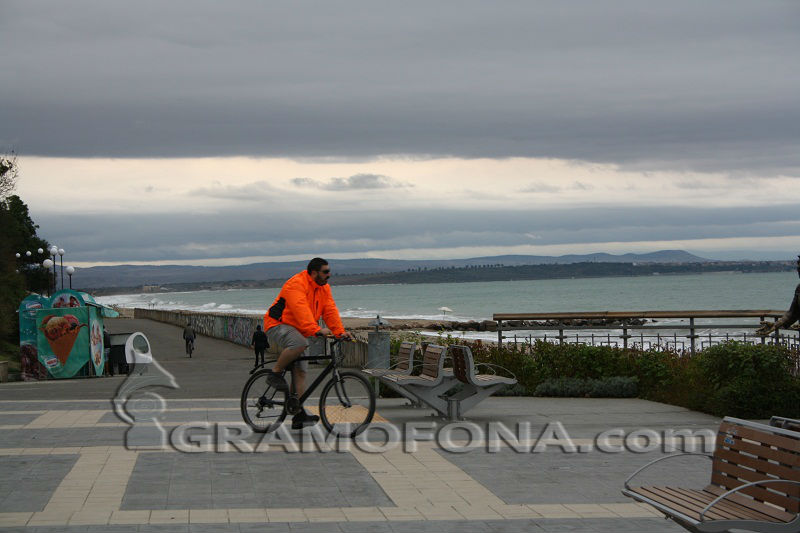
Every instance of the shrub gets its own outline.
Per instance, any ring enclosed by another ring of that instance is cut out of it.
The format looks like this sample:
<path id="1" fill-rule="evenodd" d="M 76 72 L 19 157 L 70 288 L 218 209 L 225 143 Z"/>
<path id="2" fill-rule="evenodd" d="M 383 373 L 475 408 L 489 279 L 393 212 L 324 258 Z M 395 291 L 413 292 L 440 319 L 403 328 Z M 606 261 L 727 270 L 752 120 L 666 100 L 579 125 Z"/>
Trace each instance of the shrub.
<path id="1" fill-rule="evenodd" d="M 795 417 L 800 416 L 800 378 L 794 375 L 797 356 L 782 346 L 766 345 L 754 345 L 731 341 L 711 347 L 697 354 L 691 362 L 690 374 L 696 393 L 692 396 L 689 406 L 719 416 L 729 415 L 747 418 L 767 418 L 772 415 Z"/>
<path id="2" fill-rule="evenodd" d="M 603 397 L 616 398 L 635 397 L 637 393 L 637 377 L 613 377 L 597 379 L 564 378 L 548 379 L 539 384 L 536 388 L 534 394 L 536 396 L 565 397 Z"/>

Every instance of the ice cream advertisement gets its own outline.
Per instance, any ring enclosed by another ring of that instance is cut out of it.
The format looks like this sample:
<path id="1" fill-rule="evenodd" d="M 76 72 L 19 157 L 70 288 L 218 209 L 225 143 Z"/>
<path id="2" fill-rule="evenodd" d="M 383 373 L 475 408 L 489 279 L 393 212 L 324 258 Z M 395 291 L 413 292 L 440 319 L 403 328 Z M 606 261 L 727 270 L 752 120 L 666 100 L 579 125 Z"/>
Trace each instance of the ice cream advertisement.
<path id="1" fill-rule="evenodd" d="M 95 375 L 103 375 L 105 361 L 103 339 L 103 325 L 102 321 L 99 317 L 99 310 L 94 307 L 89 307 L 90 343 L 90 355 L 92 363 L 95 369 Z"/>
<path id="2" fill-rule="evenodd" d="M 51 375 L 58 378 L 74 376 L 87 362 L 86 357 L 89 352 L 89 313 L 86 307 L 67 307 L 44 309 L 37 311 L 37 340 L 39 361 L 47 368 Z"/>
<path id="3" fill-rule="evenodd" d="M 20 349 L 20 355 L 22 379 L 26 381 L 44 379 L 47 375 L 47 370 L 39 363 L 37 346 L 38 338 L 36 315 L 38 311 L 49 306 L 49 299 L 37 294 L 31 294 L 22 301 L 19 307 Z"/>

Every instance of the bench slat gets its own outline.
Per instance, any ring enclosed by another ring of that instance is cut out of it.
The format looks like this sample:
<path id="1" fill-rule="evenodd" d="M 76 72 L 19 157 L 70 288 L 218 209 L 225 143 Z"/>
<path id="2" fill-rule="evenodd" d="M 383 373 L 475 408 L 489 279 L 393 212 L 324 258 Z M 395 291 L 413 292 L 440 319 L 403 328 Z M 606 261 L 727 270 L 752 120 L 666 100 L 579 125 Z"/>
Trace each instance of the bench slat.
<path id="1" fill-rule="evenodd" d="M 774 461 L 788 468 L 793 469 L 788 472 L 791 475 L 786 479 L 795 479 L 800 480 L 800 453 L 789 453 L 760 444 L 740 439 L 739 438 L 735 445 L 736 450 L 750 454 L 766 460 Z M 731 448 L 727 444 L 718 441 L 717 446 L 717 451 L 721 448 Z"/>
<path id="2" fill-rule="evenodd" d="M 770 433 L 756 429 L 741 426 L 723 422 L 720 427 L 719 431 L 719 435 L 726 434 L 758 442 L 775 447 L 782 452 L 787 454 L 787 458 L 800 452 L 800 437 L 796 439 L 787 436 Z"/>
<path id="3" fill-rule="evenodd" d="M 798 474 L 798 471 L 788 467 L 762 459 L 745 455 L 729 449 L 717 449 L 714 456 L 723 459 L 729 463 L 740 465 L 748 468 L 786 480 L 790 480 Z M 800 488 L 795 486 L 796 489 Z M 738 449 L 743 450 L 743 448 Z"/>
<path id="4" fill-rule="evenodd" d="M 700 512 L 719 495 L 710 492 L 672 487 L 636 487 L 631 491 L 658 502 L 696 521 L 700 521 Z M 705 514 L 706 520 L 753 520 L 766 522 L 785 523 L 793 519 L 794 515 L 783 513 L 778 516 L 769 513 L 773 511 L 765 504 L 761 504 L 764 513 L 730 500 L 724 500 L 719 502 Z"/>
<path id="5" fill-rule="evenodd" d="M 707 518 L 712 517 L 711 513 L 716 512 L 728 514 L 730 518 L 752 519 L 763 521 L 774 521 L 771 516 L 745 506 L 740 505 L 735 502 L 726 499 L 717 503 L 706 515 Z M 688 489 L 675 488 L 674 490 L 684 493 L 690 493 L 694 494 L 696 498 L 700 498 L 701 506 L 698 510 L 698 517 L 700 512 L 714 499 L 718 496 L 707 492 Z"/>
<path id="6" fill-rule="evenodd" d="M 757 511 L 773 518 L 773 521 L 789 522 L 793 519 L 795 515 L 787 512 L 776 507 L 749 498 L 740 494 L 735 493 L 730 495 L 725 499 Z M 714 485 L 708 485 L 704 490 L 713 494 L 717 497 L 728 491 Z"/>
<path id="7" fill-rule="evenodd" d="M 662 487 L 637 487 L 630 490 L 649 499 L 653 500 L 695 520 L 699 520 L 699 513 L 695 506 L 689 505 L 681 501 L 676 502 L 668 495 L 664 495 L 659 489 Z M 714 518 L 720 518 L 717 514 Z"/>
<path id="8" fill-rule="evenodd" d="M 679 500 L 683 501 L 685 506 L 690 507 L 695 512 L 692 516 L 699 520 L 700 513 L 715 497 L 702 491 L 690 489 L 685 489 L 674 487 L 658 487 L 666 494 L 671 495 L 674 500 Z M 716 506 L 710 510 L 706 515 L 708 519 L 740 519 L 750 517 L 749 510 L 744 510 L 738 509 L 735 505 L 720 507 Z"/>
<path id="9" fill-rule="evenodd" d="M 739 494 L 745 494 L 754 498 L 759 501 L 768 502 L 790 511 L 798 512 L 798 500 L 773 492 L 761 487 L 754 486 L 740 490 Z M 762 476 L 749 476 L 741 472 L 750 472 L 731 465 L 722 464 L 721 470 L 742 471 L 736 474 L 727 476 L 722 472 L 718 471 L 713 471 L 711 479 L 712 483 L 724 488 L 731 489 L 744 485 L 747 481 L 743 481 L 736 478 L 746 479 L 748 477 L 758 477 L 748 481 L 756 481 L 766 479 Z M 772 489 L 780 489 L 781 484 L 776 483 L 770 485 Z"/>

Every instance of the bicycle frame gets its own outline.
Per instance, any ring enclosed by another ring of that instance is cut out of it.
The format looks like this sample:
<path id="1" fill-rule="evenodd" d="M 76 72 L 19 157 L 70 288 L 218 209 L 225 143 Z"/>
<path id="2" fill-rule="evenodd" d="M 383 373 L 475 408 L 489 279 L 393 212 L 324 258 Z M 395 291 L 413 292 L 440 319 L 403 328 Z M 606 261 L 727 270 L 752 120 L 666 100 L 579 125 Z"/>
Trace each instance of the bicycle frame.
<path id="1" fill-rule="evenodd" d="M 327 352 L 325 355 L 309 356 L 301 356 L 296 359 L 285 370 L 290 371 L 293 365 L 300 361 L 314 361 L 331 360 L 328 364 L 310 385 L 306 387 L 306 391 L 298 398 L 299 405 L 304 405 L 305 402 L 319 385 L 327 378 L 329 374 L 333 373 L 335 378 L 338 367 L 334 353 L 329 354 Z M 337 395 L 342 399 L 342 393 L 339 389 L 339 385 L 337 383 L 336 388 Z M 295 394 L 294 387 L 293 378 L 290 387 L 290 394 Z M 337 339 L 330 347 L 331 351 L 335 345 L 342 341 Z M 329 345 L 326 342 L 326 353 Z"/>

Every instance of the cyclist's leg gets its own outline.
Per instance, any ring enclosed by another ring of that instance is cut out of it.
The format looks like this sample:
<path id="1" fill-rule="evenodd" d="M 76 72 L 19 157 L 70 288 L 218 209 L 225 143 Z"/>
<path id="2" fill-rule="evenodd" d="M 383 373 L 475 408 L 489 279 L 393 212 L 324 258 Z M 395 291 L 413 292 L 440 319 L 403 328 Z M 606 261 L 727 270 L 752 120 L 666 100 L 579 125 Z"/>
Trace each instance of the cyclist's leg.
<path id="1" fill-rule="evenodd" d="M 295 361 L 292 371 L 292 378 L 295 392 L 298 396 L 302 396 L 306 389 L 305 385 L 308 366 L 308 361 L 304 360 L 302 361 Z"/>
<path id="2" fill-rule="evenodd" d="M 272 370 L 276 373 L 283 372 L 287 366 L 300 356 L 307 348 L 308 342 L 296 328 L 285 324 L 280 324 L 269 329 L 267 333 L 270 343 L 282 347 L 282 350 Z"/>

